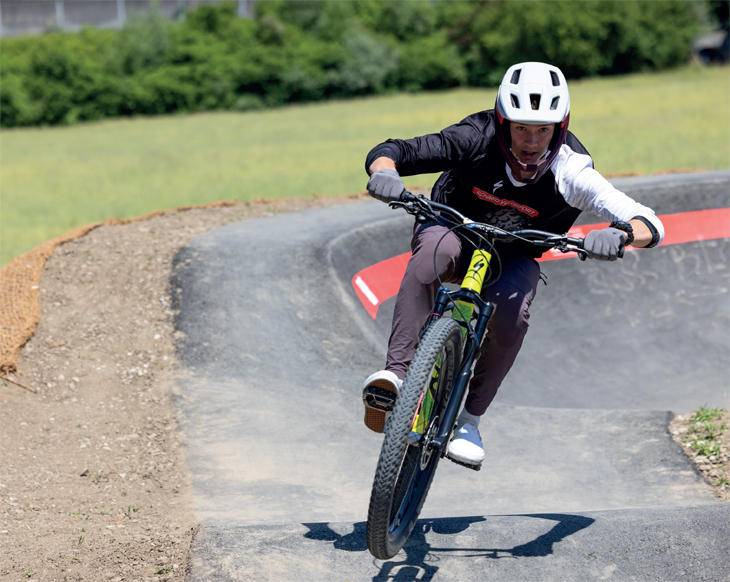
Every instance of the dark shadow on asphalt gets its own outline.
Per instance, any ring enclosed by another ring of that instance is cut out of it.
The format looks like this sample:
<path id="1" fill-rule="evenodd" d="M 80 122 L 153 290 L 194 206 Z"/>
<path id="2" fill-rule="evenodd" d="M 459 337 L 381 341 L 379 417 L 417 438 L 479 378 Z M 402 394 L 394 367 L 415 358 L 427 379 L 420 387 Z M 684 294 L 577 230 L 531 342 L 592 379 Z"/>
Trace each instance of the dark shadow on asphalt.
<path id="1" fill-rule="evenodd" d="M 491 559 L 544 557 L 553 554 L 555 544 L 575 533 L 590 526 L 596 520 L 582 516 L 562 514 L 532 514 L 513 517 L 528 517 L 556 521 L 556 525 L 551 530 L 527 543 L 508 548 L 442 548 L 434 547 L 426 541 L 426 534 L 454 535 L 466 531 L 472 524 L 487 521 L 485 517 L 444 518 L 418 521 L 407 543 L 394 560 L 382 562 L 380 572 L 373 578 L 373 582 L 385 582 L 428 581 L 432 580 L 439 568 L 435 564 L 444 556 L 448 555 L 459 558 L 485 557 Z M 349 534 L 341 535 L 331 529 L 327 523 L 303 523 L 309 530 L 303 537 L 319 541 L 332 542 L 337 550 L 356 552 L 367 551 L 365 522 L 354 523 L 354 530 Z"/>

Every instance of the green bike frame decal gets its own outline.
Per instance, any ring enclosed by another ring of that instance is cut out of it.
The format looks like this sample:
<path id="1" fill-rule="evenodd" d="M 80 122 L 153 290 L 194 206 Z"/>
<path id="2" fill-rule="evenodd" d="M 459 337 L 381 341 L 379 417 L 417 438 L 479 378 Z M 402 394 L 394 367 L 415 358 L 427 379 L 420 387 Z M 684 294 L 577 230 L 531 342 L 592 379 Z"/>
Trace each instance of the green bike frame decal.
<path id="1" fill-rule="evenodd" d="M 440 353 L 436 361 L 429 384 L 419 403 L 412 425 L 411 435 L 423 435 L 428 428 L 433 411 L 434 399 L 437 390 L 442 361 Z M 472 291 L 479 295 L 487 273 L 492 256 L 489 252 L 477 249 L 473 253 L 470 265 L 461 287 Z M 455 300 L 452 314 L 452 318 L 469 323 L 474 315 L 475 305 L 469 301 Z M 466 327 L 461 327 L 462 341 L 466 336 L 467 332 Z"/>
<path id="2" fill-rule="evenodd" d="M 470 322 L 473 316 L 475 308 L 474 303 L 457 300 L 454 303 L 454 308 L 452 312 L 452 318 L 466 323 Z M 466 338 L 467 331 L 465 327 L 461 327 L 462 340 Z"/>
<path id="3" fill-rule="evenodd" d="M 438 385 L 438 381 L 441 368 L 441 355 L 439 355 L 435 364 L 428 387 L 421 399 L 412 427 L 411 432 L 419 435 L 423 435 L 427 429 L 433 412 L 434 400 Z"/>

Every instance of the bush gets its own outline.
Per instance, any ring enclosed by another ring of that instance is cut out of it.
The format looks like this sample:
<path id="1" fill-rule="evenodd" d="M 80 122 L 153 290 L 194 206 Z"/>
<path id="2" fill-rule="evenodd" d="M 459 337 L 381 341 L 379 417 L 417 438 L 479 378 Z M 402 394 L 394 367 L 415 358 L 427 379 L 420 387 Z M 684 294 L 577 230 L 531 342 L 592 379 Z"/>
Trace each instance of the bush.
<path id="1" fill-rule="evenodd" d="M 172 42 L 171 33 L 173 26 L 159 9 L 157 4 L 153 3 L 149 12 L 142 12 L 134 13 L 117 36 L 117 48 L 116 55 L 119 60 L 117 70 L 126 75 L 133 75 L 139 71 L 151 68 L 158 68 L 166 64 L 168 56 L 172 48 Z"/>
<path id="2" fill-rule="evenodd" d="M 439 32 L 402 45 L 400 53 L 400 61 L 398 70 L 399 86 L 409 91 L 444 89 L 464 84 L 466 80 L 466 70 L 455 46 L 449 43 L 444 32 Z"/>
<path id="3" fill-rule="evenodd" d="M 505 70 L 516 62 L 539 59 L 559 66 L 568 78 L 674 67 L 687 61 L 698 21 L 689 1 L 632 1 L 614 2 L 572 1 L 414 0 L 406 2 L 383 0 L 330 0 L 258 2 L 254 19 L 237 18 L 235 4 L 203 5 L 188 14 L 183 22 L 170 23 L 155 6 L 147 13 L 135 14 L 120 31 L 86 29 L 77 34 L 57 32 L 36 37 L 0 40 L 0 123 L 3 127 L 64 124 L 124 115 L 224 109 L 243 110 L 288 103 L 398 91 L 436 90 L 463 85 L 497 86 Z M 721 3 L 716 10 L 723 19 Z"/>
<path id="4" fill-rule="evenodd" d="M 362 29 L 356 29 L 348 33 L 343 40 L 344 55 L 342 59 L 333 70 L 330 77 L 334 95 L 345 96 L 383 93 L 389 85 L 388 78 L 398 70 L 399 59 L 396 51 L 389 46 L 387 42 Z"/>
<path id="5" fill-rule="evenodd" d="M 499 3 L 487 10 L 480 10 L 475 16 L 473 27 L 473 44 L 467 57 L 470 83 L 476 85 L 497 85 L 509 64 L 533 60 L 549 62 L 559 67 L 568 78 L 665 68 L 684 64 L 689 58 L 692 39 L 699 25 L 689 3 L 659 0 L 611 2 L 577 1 L 558 1 L 541 3 L 516 0 Z"/>
<path id="6" fill-rule="evenodd" d="M 35 38 L 23 39 L 2 55 L 2 107 L 0 118 L 3 126 L 26 125 L 51 125 L 98 119 L 117 113 L 115 105 L 109 106 L 109 100 L 115 94 L 116 78 L 108 69 L 100 56 L 106 54 L 99 48 L 109 41 L 110 35 L 100 35 L 94 31 L 83 34 L 54 33 Z"/>
<path id="7" fill-rule="evenodd" d="M 364 25 L 379 34 L 390 36 L 399 42 L 411 42 L 428 36 L 436 31 L 438 12 L 437 5 L 442 4 L 447 6 L 455 3 L 449 1 L 438 3 L 427 0 L 414 0 L 403 2 L 396 2 L 385 0 L 377 0 L 373 2 L 358 2 L 360 14 Z"/>

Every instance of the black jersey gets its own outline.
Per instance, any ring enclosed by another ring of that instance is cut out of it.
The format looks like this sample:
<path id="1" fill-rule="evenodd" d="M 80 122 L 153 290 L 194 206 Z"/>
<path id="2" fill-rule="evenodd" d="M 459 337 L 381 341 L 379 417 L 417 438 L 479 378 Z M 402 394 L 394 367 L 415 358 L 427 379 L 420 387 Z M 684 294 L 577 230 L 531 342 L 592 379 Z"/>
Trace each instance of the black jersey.
<path id="1" fill-rule="evenodd" d="M 636 216 L 643 216 L 662 227 L 652 210 L 638 204 L 614 188 L 593 169 L 593 162 L 587 151 L 575 136 L 569 131 L 559 153 L 548 170 L 534 185 L 515 181 L 500 149 L 495 133 L 499 128 L 494 109 L 472 115 L 440 132 L 405 140 L 390 139 L 371 150 L 366 160 L 366 170 L 377 157 L 385 156 L 394 160 L 398 173 L 404 176 L 443 172 L 434 185 L 431 195 L 432 199 L 453 207 L 473 220 L 488 223 L 509 230 L 529 228 L 561 233 L 566 233 L 583 210 L 593 211 L 610 220 L 628 220 Z M 531 244 L 515 242 L 510 247 L 535 257 L 543 253 Z"/>

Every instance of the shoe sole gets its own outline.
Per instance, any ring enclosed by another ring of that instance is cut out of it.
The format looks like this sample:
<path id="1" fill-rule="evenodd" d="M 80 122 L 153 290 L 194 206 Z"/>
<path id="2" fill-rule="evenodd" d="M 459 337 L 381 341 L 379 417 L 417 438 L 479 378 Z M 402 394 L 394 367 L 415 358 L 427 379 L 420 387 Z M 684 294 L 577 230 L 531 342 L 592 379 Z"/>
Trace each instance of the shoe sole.
<path id="1" fill-rule="evenodd" d="M 365 411 L 364 422 L 367 428 L 376 433 L 383 433 L 384 426 L 387 418 L 387 413 L 383 411 L 375 409 L 365 406 Z M 374 386 L 391 393 L 397 396 L 397 391 L 393 390 L 393 386 L 391 382 L 386 380 L 376 380 L 367 386 Z"/>

